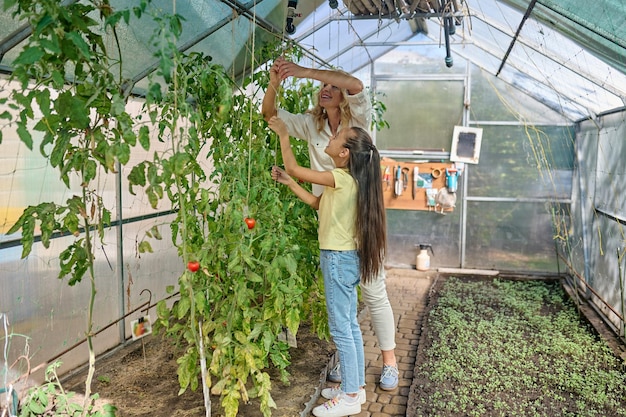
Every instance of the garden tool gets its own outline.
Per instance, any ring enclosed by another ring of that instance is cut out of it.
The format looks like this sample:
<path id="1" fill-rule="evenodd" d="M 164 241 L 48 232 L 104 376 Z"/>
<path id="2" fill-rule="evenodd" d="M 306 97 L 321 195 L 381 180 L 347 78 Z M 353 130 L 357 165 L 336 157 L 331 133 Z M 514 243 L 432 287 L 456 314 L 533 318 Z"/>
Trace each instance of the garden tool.
<path id="1" fill-rule="evenodd" d="M 390 180 L 391 178 L 390 167 L 386 165 L 383 176 L 383 180 L 385 183 L 386 184 L 385 189 L 388 189 L 390 185 Z"/>
<path id="2" fill-rule="evenodd" d="M 429 211 L 434 210 L 435 210 L 437 205 L 436 201 L 436 197 L 438 192 L 438 188 L 428 188 L 427 190 L 426 188 L 427 206 Z"/>
<path id="3" fill-rule="evenodd" d="M 402 178 L 403 190 L 405 190 L 408 188 L 409 180 L 409 174 L 410 170 L 408 167 L 404 167 L 403 169 L 402 167 Z"/>
<path id="4" fill-rule="evenodd" d="M 394 193 L 395 197 L 397 197 L 401 195 L 403 190 L 402 175 L 402 170 L 400 165 L 398 165 L 395 170 L 395 176 Z"/>

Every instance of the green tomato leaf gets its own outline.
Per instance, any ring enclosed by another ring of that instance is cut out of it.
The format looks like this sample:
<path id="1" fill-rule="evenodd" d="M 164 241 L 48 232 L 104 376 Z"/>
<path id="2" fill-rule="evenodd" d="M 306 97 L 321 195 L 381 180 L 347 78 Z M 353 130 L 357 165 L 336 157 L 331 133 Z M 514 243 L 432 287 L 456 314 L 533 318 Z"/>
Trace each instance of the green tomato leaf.
<path id="1" fill-rule="evenodd" d="M 33 142 L 32 137 L 29 131 L 24 124 L 20 123 L 19 123 L 17 127 L 17 133 L 21 141 L 27 146 L 29 150 L 32 150 L 33 146 Z"/>
<path id="2" fill-rule="evenodd" d="M 139 130 L 139 134 L 138 139 L 140 144 L 144 150 L 149 150 L 150 144 L 150 132 L 148 127 L 146 126 L 142 126 Z"/>
<path id="3" fill-rule="evenodd" d="M 179 366 L 177 370 L 178 378 L 182 393 L 184 392 L 189 385 L 193 375 L 195 375 L 194 371 L 195 367 L 195 359 L 193 355 L 188 351 L 185 355 L 178 359 L 177 362 Z"/>
<path id="4" fill-rule="evenodd" d="M 80 34 L 74 31 L 65 34 L 66 38 L 71 41 L 78 51 L 82 54 L 84 58 L 88 60 L 91 58 L 91 54 L 89 45 L 88 45 Z"/>
<path id="5" fill-rule="evenodd" d="M 300 311 L 298 309 L 292 308 L 287 311 L 286 319 L 286 323 L 288 328 L 293 335 L 296 337 L 300 322 L 300 314 L 299 316 Z"/>
<path id="6" fill-rule="evenodd" d="M 44 55 L 44 51 L 37 47 L 26 47 L 13 62 L 14 67 L 23 65 L 26 66 L 32 65 L 36 63 L 42 59 Z"/>
<path id="7" fill-rule="evenodd" d="M 190 299 L 186 296 L 181 295 L 181 297 L 178 303 L 177 314 L 177 318 L 180 319 L 184 317 L 190 309 L 191 305 Z"/>
<path id="8" fill-rule="evenodd" d="M 162 240 L 162 236 L 160 232 L 158 227 L 155 224 L 150 230 L 155 239 L 160 240 Z"/>
<path id="9" fill-rule="evenodd" d="M 249 270 L 247 273 L 247 277 L 249 281 L 258 283 L 262 283 L 263 281 L 263 277 L 258 274 L 253 270 Z"/>
<path id="10" fill-rule="evenodd" d="M 122 165 L 126 165 L 130 159 L 130 151 L 131 153 L 130 146 L 126 143 L 120 143 L 117 147 L 117 157 L 119 161 Z"/>
<path id="11" fill-rule="evenodd" d="M 87 183 L 94 179 L 96 176 L 97 169 L 97 165 L 95 161 L 91 160 L 87 160 L 84 166 L 84 182 Z"/>
<path id="12" fill-rule="evenodd" d="M 127 177 L 129 181 L 129 192 L 133 195 L 135 195 L 133 188 L 134 184 L 142 187 L 146 185 L 145 166 L 145 161 L 132 168 L 130 173 Z"/>

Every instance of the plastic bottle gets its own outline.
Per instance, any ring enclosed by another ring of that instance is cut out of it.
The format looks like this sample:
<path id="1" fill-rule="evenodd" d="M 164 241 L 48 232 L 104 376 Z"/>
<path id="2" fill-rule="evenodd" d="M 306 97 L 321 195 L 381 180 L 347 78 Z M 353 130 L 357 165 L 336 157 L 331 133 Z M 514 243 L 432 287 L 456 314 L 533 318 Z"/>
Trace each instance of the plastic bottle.
<path id="1" fill-rule="evenodd" d="M 420 251 L 416 258 L 416 269 L 422 271 L 428 271 L 430 268 L 430 257 L 428 254 L 428 250 L 429 248 L 434 257 L 434 252 L 430 244 L 418 244 Z"/>

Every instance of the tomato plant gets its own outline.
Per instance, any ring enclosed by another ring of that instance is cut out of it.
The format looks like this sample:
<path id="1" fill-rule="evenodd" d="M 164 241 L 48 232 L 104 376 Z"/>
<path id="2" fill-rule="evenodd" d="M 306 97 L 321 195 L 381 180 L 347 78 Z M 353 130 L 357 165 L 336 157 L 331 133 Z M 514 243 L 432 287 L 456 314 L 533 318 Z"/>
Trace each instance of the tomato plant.
<path id="1" fill-rule="evenodd" d="M 248 229 L 252 229 L 255 227 L 256 223 L 255 219 L 253 218 L 246 217 L 244 220 L 248 228 Z"/>
<path id="2" fill-rule="evenodd" d="M 187 269 L 192 272 L 196 272 L 198 271 L 200 267 L 200 263 L 197 261 L 189 261 L 187 264 Z"/>
<path id="3" fill-rule="evenodd" d="M 154 44 L 161 61 L 169 63 L 156 70 L 163 78 L 176 77 L 163 93 L 157 83 L 150 86 L 146 101 L 147 110 L 162 142 L 169 143 L 170 149 L 136 165 L 128 177 L 132 193 L 137 188 L 143 189 L 154 208 L 166 197 L 178 209 L 171 225 L 172 241 L 184 261 L 190 262 L 192 253 L 202 265 L 195 274 L 182 274 L 178 283 L 179 298 L 170 307 L 163 301 L 157 304 L 157 319 L 152 327 L 188 344 L 185 354 L 177 360 L 181 391 L 197 389 L 202 379 L 198 363 L 205 354 L 210 378 L 204 379 L 212 387 L 211 392 L 219 396 L 227 417 L 236 416 L 241 398 L 258 397 L 264 415 L 270 415 L 274 403 L 271 396 L 271 383 L 267 368 L 271 366 L 279 371 L 281 380 L 288 381 L 289 345 L 277 337 L 287 328 L 296 336 L 301 320 L 309 318 L 317 326 L 320 337 L 329 337 L 318 269 L 317 221 L 315 211 L 302 203 L 285 187 L 278 187 L 266 167 L 276 164 L 277 139 L 271 135 L 258 110 L 258 105 L 247 94 L 232 94 L 237 87 L 222 67 L 212 64 L 211 59 L 198 53 L 186 55 L 176 51 L 174 39 L 170 47 L 163 47 L 164 36 L 158 36 L 159 42 Z M 268 81 L 266 73 L 261 72 L 243 81 L 242 90 L 253 84 L 266 88 Z M 260 221 L 264 230 L 253 234 L 241 234 L 242 222 L 251 229 Z M 306 164 L 306 143 L 296 143 L 295 150 Z M 197 161 L 211 159 L 214 170 L 205 172 Z M 200 350 L 201 345 L 215 348 Z M 247 217 L 250 212 L 255 213 L 255 218 Z M 294 96 L 300 105 L 301 97 Z"/>

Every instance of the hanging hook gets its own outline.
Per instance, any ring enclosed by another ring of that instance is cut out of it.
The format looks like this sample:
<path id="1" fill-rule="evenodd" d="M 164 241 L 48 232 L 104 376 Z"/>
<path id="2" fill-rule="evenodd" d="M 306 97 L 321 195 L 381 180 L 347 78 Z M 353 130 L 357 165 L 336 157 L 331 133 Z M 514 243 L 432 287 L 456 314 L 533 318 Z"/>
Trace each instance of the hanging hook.
<path id="1" fill-rule="evenodd" d="M 146 290 L 149 294 L 149 299 L 145 312 L 146 315 L 148 315 L 150 307 L 152 306 L 151 299 L 152 301 L 152 294 L 151 290 L 147 289 L 143 289 L 140 293 L 140 297 Z"/>

